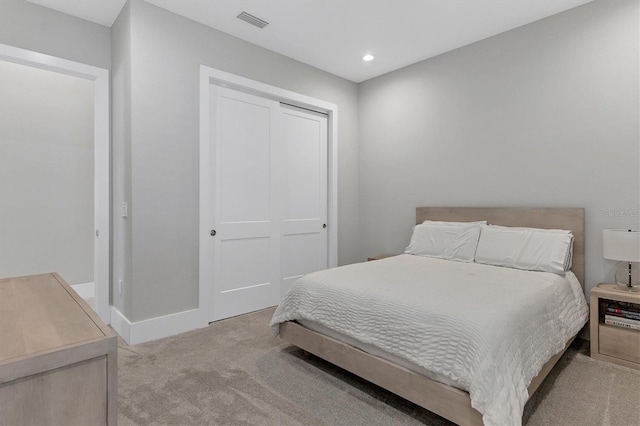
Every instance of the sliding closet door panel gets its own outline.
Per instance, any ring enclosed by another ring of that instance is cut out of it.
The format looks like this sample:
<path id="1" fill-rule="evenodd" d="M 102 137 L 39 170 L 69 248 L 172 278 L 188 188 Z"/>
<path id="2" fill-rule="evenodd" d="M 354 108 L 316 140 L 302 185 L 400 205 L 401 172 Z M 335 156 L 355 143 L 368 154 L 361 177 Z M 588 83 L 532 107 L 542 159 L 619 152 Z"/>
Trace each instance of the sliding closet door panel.
<path id="1" fill-rule="evenodd" d="M 223 88 L 212 86 L 211 120 L 216 169 L 214 205 L 215 241 L 214 246 L 213 321 L 275 305 L 279 299 L 280 273 L 279 256 L 279 222 L 272 220 L 277 212 L 273 203 L 275 182 L 272 169 L 276 166 L 274 159 L 277 154 L 274 129 L 278 119 L 278 104 L 262 98 Z"/>
<path id="2" fill-rule="evenodd" d="M 271 108 L 261 99 L 238 99 L 239 92 L 236 97 L 220 96 L 220 153 L 219 157 L 220 183 L 220 214 L 222 223 L 231 223 L 255 221 L 269 221 L 270 216 L 269 205 L 270 190 L 269 186 L 270 152 L 271 145 L 270 134 Z"/>
<path id="3" fill-rule="evenodd" d="M 217 234 L 217 238 L 222 241 L 226 240 L 247 239 L 251 238 L 270 237 L 272 232 L 271 225 L 272 225 L 271 221 L 256 221 L 236 222 L 222 221 Z"/>
<path id="4" fill-rule="evenodd" d="M 222 275 L 229 278 L 220 283 L 220 288 L 223 293 L 241 289 L 248 284 L 261 285 L 265 278 L 270 276 L 270 260 L 269 256 L 270 246 L 269 238 L 249 238 L 240 240 L 227 240 L 223 242 L 224 248 L 221 252 L 220 261 L 220 267 L 222 271 Z M 251 268 L 246 266 L 251 264 Z"/>
<path id="5" fill-rule="evenodd" d="M 317 233 L 306 232 L 306 233 L 284 235 L 282 243 L 283 250 L 282 267 L 283 284 L 282 295 L 284 295 L 295 281 L 302 276 L 321 269 L 326 269 L 326 266 L 321 266 L 319 258 L 322 255 L 319 252 L 322 245 L 321 236 Z"/>
<path id="6" fill-rule="evenodd" d="M 327 237 L 327 120 L 325 115 L 282 106 L 280 126 L 285 160 L 284 170 L 285 174 L 283 217 L 281 228 L 282 236 L 282 296 L 286 293 L 294 281 L 306 274 L 328 267 Z"/>

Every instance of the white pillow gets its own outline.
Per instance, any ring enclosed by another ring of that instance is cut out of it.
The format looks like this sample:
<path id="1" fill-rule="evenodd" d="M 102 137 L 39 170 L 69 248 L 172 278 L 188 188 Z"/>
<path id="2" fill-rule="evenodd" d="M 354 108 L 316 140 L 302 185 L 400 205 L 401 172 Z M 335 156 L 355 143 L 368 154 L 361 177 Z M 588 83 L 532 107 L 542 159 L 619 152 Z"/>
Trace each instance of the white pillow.
<path id="1" fill-rule="evenodd" d="M 555 229 L 533 228 L 527 228 L 512 226 L 508 226 L 490 225 L 495 228 L 510 229 L 523 229 L 527 231 L 542 232 L 554 232 L 560 234 L 566 234 L 571 235 L 571 241 L 569 251 L 565 260 L 564 268 L 565 272 L 571 270 L 571 266 L 573 266 L 573 233 L 566 229 Z"/>
<path id="2" fill-rule="evenodd" d="M 531 228 L 529 227 L 511 227 L 491 224 L 487 226 L 497 229 L 512 230 L 525 230 L 539 232 L 546 232 L 566 234 L 572 234 L 572 231 L 569 230 L 557 229 Z"/>
<path id="3" fill-rule="evenodd" d="M 570 269 L 573 249 L 573 236 L 570 231 L 562 230 L 552 230 L 533 228 L 514 228 L 498 226 L 489 226 L 483 225 L 475 257 L 475 262 L 526 270 L 550 272 L 563 276 Z"/>
<path id="4" fill-rule="evenodd" d="M 528 227 L 508 227 L 497 225 L 489 225 L 495 228 L 510 229 L 529 230 L 539 232 L 548 232 L 555 233 L 568 234 L 572 235 L 570 247 L 570 251 L 568 253 L 564 270 L 568 271 L 572 268 L 573 248 L 573 244 L 574 238 L 573 240 L 572 230 L 556 229 L 530 228 Z"/>
<path id="5" fill-rule="evenodd" d="M 414 227 L 413 232 L 409 246 L 406 248 L 405 253 L 414 255 L 431 257 L 464 262 L 473 262 L 476 249 L 480 233 L 480 224 L 452 224 L 424 223 Z"/>

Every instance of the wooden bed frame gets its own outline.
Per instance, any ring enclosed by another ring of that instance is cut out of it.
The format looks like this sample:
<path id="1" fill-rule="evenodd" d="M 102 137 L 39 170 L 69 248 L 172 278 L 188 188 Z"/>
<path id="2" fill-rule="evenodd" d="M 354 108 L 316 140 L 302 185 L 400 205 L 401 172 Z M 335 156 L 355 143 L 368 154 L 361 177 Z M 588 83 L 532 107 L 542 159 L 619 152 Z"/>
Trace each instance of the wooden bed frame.
<path id="1" fill-rule="evenodd" d="M 420 374 L 317 332 L 308 329 L 294 322 L 287 322 L 280 325 L 280 337 L 284 340 L 361 377 L 457 424 L 462 425 L 482 425 L 482 415 L 471 406 L 469 393 L 430 379 Z M 456 221 L 461 222 L 487 220 L 489 224 L 500 225 L 572 230 L 574 235 L 573 270 L 584 290 L 584 208 L 517 208 L 417 207 L 416 212 L 416 223 L 420 224 L 425 220 Z M 549 360 L 527 388 L 530 398 L 574 339 L 575 336 L 566 343 L 564 349 Z"/>

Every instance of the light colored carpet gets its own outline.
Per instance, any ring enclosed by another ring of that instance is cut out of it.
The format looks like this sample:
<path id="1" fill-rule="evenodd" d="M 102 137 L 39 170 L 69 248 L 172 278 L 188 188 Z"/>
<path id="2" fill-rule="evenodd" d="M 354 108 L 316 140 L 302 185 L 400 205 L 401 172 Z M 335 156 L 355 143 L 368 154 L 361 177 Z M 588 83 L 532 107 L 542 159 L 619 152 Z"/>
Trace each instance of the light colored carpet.
<path id="1" fill-rule="evenodd" d="M 313 356 L 304 356 L 301 350 L 290 346 L 273 336 L 268 326 L 273 308 L 211 324 L 207 328 L 135 346 L 129 346 L 120 341 L 119 354 L 119 425 L 204 425 L 450 425 L 447 421 L 409 402 Z M 623 426 L 640 425 L 640 372 L 596 361 L 587 356 L 588 345 L 583 342 L 571 347 L 525 408 L 526 425 L 600 425 Z"/>

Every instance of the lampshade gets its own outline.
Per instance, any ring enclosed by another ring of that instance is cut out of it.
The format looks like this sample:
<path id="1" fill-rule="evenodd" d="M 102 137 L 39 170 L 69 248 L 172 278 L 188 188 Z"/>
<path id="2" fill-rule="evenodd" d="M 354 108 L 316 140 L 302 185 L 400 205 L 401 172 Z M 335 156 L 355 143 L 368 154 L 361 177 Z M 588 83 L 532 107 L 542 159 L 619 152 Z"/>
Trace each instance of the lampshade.
<path id="1" fill-rule="evenodd" d="M 640 262 L 640 231 L 636 230 L 614 229 L 607 229 L 602 231 L 603 233 L 603 258 L 629 262 Z"/>

